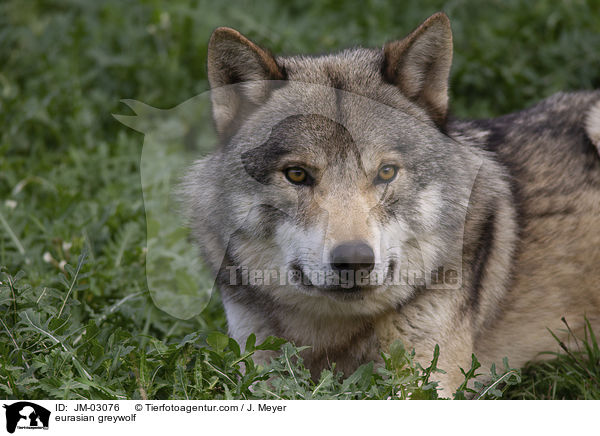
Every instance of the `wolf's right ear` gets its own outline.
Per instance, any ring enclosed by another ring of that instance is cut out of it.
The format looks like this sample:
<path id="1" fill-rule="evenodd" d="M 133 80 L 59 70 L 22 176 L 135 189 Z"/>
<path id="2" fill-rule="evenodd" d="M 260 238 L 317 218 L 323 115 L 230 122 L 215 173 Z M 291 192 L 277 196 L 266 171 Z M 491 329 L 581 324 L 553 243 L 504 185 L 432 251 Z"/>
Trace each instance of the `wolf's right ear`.
<path id="1" fill-rule="evenodd" d="M 220 27 L 213 32 L 208 45 L 208 77 L 211 89 L 211 95 L 213 115 L 217 131 L 222 138 L 227 137 L 247 106 L 261 104 L 267 99 L 271 88 L 266 81 L 271 80 L 285 80 L 285 74 L 271 54 L 253 43 L 236 30 L 224 27 Z M 239 86 L 227 86 L 239 84 Z"/>
<path id="2" fill-rule="evenodd" d="M 446 14 L 439 12 L 430 17 L 415 30 L 402 40 L 389 42 L 384 47 L 384 59 L 383 74 L 387 81 L 397 86 L 407 97 L 423 107 L 438 126 L 443 127 L 447 118 L 448 104 L 448 81 L 452 59 L 452 34 L 449 19 Z"/>

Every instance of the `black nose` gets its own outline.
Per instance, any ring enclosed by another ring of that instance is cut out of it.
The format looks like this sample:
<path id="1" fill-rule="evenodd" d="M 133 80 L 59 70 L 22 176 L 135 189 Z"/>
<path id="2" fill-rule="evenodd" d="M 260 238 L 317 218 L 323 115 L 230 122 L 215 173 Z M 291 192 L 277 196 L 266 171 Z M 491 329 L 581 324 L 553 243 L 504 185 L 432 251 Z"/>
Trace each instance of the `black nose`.
<path id="1" fill-rule="evenodd" d="M 364 242 L 356 241 L 351 242 L 345 243 L 336 246 L 331 253 L 331 263 L 333 268 L 339 271 L 344 270 L 356 271 L 361 270 L 368 273 L 374 269 L 374 253 L 371 247 Z"/>

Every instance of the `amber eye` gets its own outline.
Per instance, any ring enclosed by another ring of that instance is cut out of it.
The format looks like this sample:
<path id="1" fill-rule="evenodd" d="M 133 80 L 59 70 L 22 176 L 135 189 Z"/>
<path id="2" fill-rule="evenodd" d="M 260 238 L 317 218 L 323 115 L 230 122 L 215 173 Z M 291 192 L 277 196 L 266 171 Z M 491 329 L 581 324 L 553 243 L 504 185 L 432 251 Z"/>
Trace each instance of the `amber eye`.
<path id="1" fill-rule="evenodd" d="M 305 184 L 309 181 L 309 177 L 307 173 L 303 168 L 297 167 L 291 167 L 284 170 L 284 174 L 289 181 L 294 184 L 300 185 Z"/>
<path id="2" fill-rule="evenodd" d="M 388 183 L 392 181 L 396 176 L 397 172 L 397 167 L 393 165 L 385 165 L 379 169 L 377 177 L 375 183 Z"/>

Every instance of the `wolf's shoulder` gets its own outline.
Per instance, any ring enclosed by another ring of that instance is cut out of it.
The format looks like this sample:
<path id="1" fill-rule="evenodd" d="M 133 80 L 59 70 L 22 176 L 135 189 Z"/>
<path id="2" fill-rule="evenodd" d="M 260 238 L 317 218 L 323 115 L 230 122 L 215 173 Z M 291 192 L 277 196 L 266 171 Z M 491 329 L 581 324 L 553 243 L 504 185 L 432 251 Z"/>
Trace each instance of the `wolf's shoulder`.
<path id="1" fill-rule="evenodd" d="M 455 139 L 464 141 L 486 150 L 502 154 L 525 153 L 535 150 L 560 153 L 570 150 L 564 145 L 571 146 L 570 154 L 577 144 L 580 152 L 592 153 L 599 157 L 600 137 L 600 90 L 593 91 L 559 92 L 525 109 L 488 119 L 454 120 L 450 122 L 449 132 Z"/>
<path id="2" fill-rule="evenodd" d="M 450 135 L 474 148 L 484 150 L 507 169 L 515 186 L 520 186 L 520 196 L 531 202 L 537 201 L 536 197 L 543 196 L 548 198 L 558 195 L 580 193 L 583 188 L 600 194 L 600 154 L 598 146 L 600 142 L 600 91 L 582 91 L 555 94 L 526 109 L 491 119 L 456 121 L 451 123 L 449 131 Z"/>

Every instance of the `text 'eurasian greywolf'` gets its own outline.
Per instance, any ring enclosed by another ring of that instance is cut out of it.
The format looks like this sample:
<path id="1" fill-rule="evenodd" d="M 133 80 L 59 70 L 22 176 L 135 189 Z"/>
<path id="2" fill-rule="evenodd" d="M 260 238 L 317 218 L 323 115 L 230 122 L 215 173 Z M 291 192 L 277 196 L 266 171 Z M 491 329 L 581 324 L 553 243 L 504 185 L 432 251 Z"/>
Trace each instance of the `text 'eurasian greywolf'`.
<path id="1" fill-rule="evenodd" d="M 242 344 L 249 334 L 279 336 L 310 348 L 304 352 L 305 362 L 315 376 L 333 363 L 347 375 L 363 363 L 380 359 L 380 352 L 397 338 L 416 351 L 417 359 L 427 364 L 435 344 L 440 344 L 441 390 L 446 396 L 464 380 L 458 367 L 469 368 L 472 352 L 487 367 L 507 356 L 511 366 L 518 366 L 557 346 L 547 328 L 561 334 L 561 317 L 567 317 L 573 330 L 581 333 L 585 315 L 597 329 L 600 324 L 600 92 L 559 93 L 524 111 L 489 120 L 455 121 L 448 118 L 448 80 L 452 55 L 452 36 L 448 17 L 439 12 L 402 40 L 390 42 L 381 49 L 356 48 L 329 55 L 274 57 L 234 30 L 222 27 L 213 32 L 207 52 L 214 121 L 222 144 L 215 153 L 193 164 L 183 184 L 192 231 L 217 279 L 232 336 Z"/>

